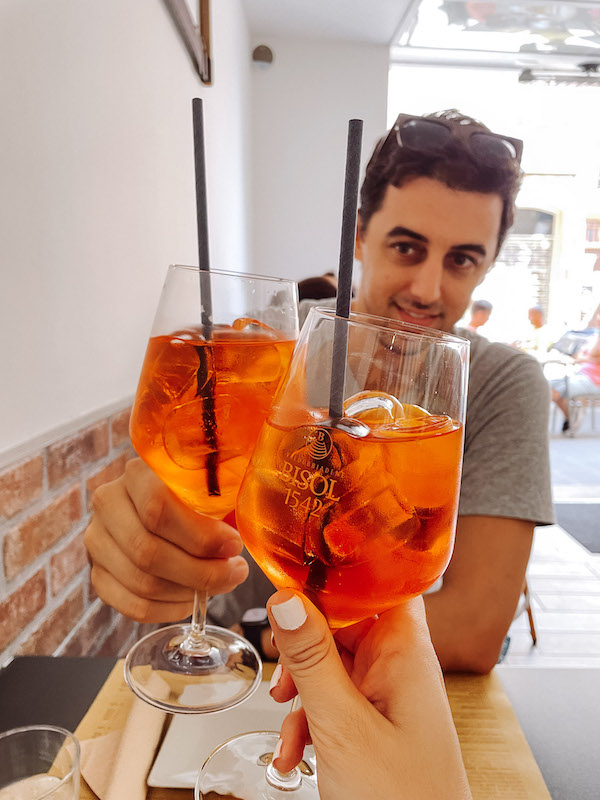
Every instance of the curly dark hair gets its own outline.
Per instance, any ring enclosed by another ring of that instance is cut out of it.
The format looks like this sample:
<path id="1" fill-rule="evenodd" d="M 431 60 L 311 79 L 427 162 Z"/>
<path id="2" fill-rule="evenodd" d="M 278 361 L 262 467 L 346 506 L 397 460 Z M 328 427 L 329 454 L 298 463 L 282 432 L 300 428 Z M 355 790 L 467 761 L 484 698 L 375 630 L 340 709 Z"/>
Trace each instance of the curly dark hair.
<path id="1" fill-rule="evenodd" d="M 511 158 L 493 165 L 482 163 L 462 140 L 453 137 L 442 151 L 433 152 L 423 152 L 399 146 L 382 147 L 388 134 L 379 141 L 367 166 L 360 194 L 359 222 L 361 231 L 365 231 L 372 215 L 380 209 L 388 184 L 398 188 L 419 177 L 428 177 L 439 181 L 452 189 L 500 195 L 503 207 L 496 254 L 497 255 L 514 220 L 515 202 L 522 176 L 522 172 L 517 162 Z M 464 115 L 456 109 L 451 109 L 424 115 L 425 119 L 442 120 L 456 126 L 472 126 L 479 131 L 491 133 L 490 129 L 473 118 Z"/>

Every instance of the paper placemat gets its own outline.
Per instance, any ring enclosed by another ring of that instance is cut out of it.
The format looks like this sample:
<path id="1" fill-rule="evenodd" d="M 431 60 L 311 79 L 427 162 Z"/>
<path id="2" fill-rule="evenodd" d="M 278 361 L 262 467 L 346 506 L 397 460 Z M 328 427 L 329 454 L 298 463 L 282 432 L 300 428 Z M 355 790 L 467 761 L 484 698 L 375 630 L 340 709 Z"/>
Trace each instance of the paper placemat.
<path id="1" fill-rule="evenodd" d="M 511 705 L 497 676 L 493 673 L 487 676 L 447 675 L 445 680 L 452 711 L 474 800 L 552 800 Z M 124 728 L 133 704 L 134 696 L 123 680 L 123 661 L 118 661 L 75 733 L 80 741 L 99 737 Z M 147 800 L 187 800 L 193 797 L 192 789 L 148 788 Z M 82 779 L 81 800 L 96 800 L 96 796 Z M 265 681 L 270 679 L 274 665 L 266 664 L 263 674 Z"/>

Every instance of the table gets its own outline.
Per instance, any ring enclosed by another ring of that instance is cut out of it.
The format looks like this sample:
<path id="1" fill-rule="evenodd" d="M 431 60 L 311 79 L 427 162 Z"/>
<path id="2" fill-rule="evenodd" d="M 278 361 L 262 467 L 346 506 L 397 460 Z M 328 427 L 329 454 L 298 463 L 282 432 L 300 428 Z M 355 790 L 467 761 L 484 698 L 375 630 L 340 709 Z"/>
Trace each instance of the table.
<path id="1" fill-rule="evenodd" d="M 578 668 L 536 668 L 499 666 L 497 673 L 511 702 L 543 775 L 553 800 L 598 800 L 600 795 L 600 669 Z M 114 658 L 78 658 L 25 656 L 16 658 L 0 672 L 0 731 L 21 725 L 41 723 L 61 725 L 73 732 L 116 662 Z"/>

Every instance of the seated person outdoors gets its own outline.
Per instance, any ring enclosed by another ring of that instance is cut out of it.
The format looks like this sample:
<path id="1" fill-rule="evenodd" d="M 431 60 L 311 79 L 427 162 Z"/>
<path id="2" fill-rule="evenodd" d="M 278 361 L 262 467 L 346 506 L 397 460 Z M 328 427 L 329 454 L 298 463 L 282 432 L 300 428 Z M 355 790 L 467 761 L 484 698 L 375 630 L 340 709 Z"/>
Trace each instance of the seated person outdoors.
<path id="1" fill-rule="evenodd" d="M 361 280 L 352 309 L 452 333 L 471 302 L 471 295 L 490 269 L 512 223 L 520 176 L 520 142 L 490 133 L 485 126 L 452 110 L 424 117 L 399 116 L 395 126 L 378 145 L 368 165 L 361 191 L 355 254 L 362 265 Z M 425 610 L 433 644 L 443 670 L 488 672 L 496 663 L 521 594 L 535 525 L 553 523 L 548 454 L 548 386 L 537 360 L 509 346 L 491 342 L 466 329 L 455 330 L 472 342 L 463 470 L 455 549 L 440 589 L 425 595 Z M 214 596 L 208 611 L 220 625 L 242 625 L 245 610 L 263 606 L 273 589 L 250 558 L 248 567 L 240 554 L 242 547 L 237 530 L 226 522 L 203 517 L 183 506 L 140 460 L 132 460 L 121 478 L 98 489 L 94 496 L 94 515 L 84 537 L 92 564 L 92 583 L 100 598 L 127 615 L 144 622 L 172 622 L 191 614 L 193 589 L 206 590 Z M 276 657 L 267 626 L 259 637 L 265 655 Z M 310 306 L 326 302 L 305 300 L 300 307 L 302 319 Z"/>
<path id="2" fill-rule="evenodd" d="M 470 315 L 470 319 L 466 329 L 472 332 L 481 333 L 479 329 L 487 323 L 491 315 L 493 308 L 492 304 L 488 301 L 484 300 L 474 300 L 471 306 Z"/>
<path id="3" fill-rule="evenodd" d="M 574 357 L 575 369 L 572 373 L 549 381 L 551 389 L 551 396 L 554 403 L 558 406 L 565 416 L 562 431 L 566 432 L 570 429 L 569 410 L 569 401 L 574 398 L 584 396 L 596 398 L 600 397 L 600 333 L 596 333 L 579 349 Z"/>
<path id="4" fill-rule="evenodd" d="M 514 341 L 513 345 L 522 351 L 530 354 L 542 362 L 546 361 L 551 357 L 549 353 L 556 339 L 546 322 L 544 310 L 539 304 L 528 308 L 528 326 L 521 339 Z"/>

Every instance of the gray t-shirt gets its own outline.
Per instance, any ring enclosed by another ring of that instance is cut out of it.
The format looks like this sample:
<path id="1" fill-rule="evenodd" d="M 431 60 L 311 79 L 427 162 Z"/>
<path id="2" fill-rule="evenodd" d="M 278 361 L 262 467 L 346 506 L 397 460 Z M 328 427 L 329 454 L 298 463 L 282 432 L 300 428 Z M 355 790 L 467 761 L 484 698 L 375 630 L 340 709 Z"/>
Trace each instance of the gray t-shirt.
<path id="1" fill-rule="evenodd" d="M 531 521 L 538 525 L 552 524 L 554 520 L 551 492 L 549 460 L 548 421 L 550 401 L 548 385 L 539 363 L 532 357 L 507 345 L 491 342 L 474 332 L 459 328 L 455 332 L 471 342 L 470 367 L 462 479 L 458 516 L 476 515 L 504 517 Z M 208 618 L 226 627 L 238 622 L 246 609 L 264 605 L 274 588 L 245 550 L 250 566 L 250 577 L 232 593 L 211 598 Z M 299 308 L 301 325 L 313 305 L 335 307 L 335 300 L 309 301 L 301 301 Z"/>
<path id="2" fill-rule="evenodd" d="M 459 515 L 480 515 L 506 517 L 532 521 L 537 525 L 554 523 L 550 480 L 548 422 L 550 402 L 549 388 L 538 360 L 507 345 L 491 342 L 476 333 L 458 328 L 455 332 L 471 341 L 470 369 L 463 467 L 459 508 Z"/>

